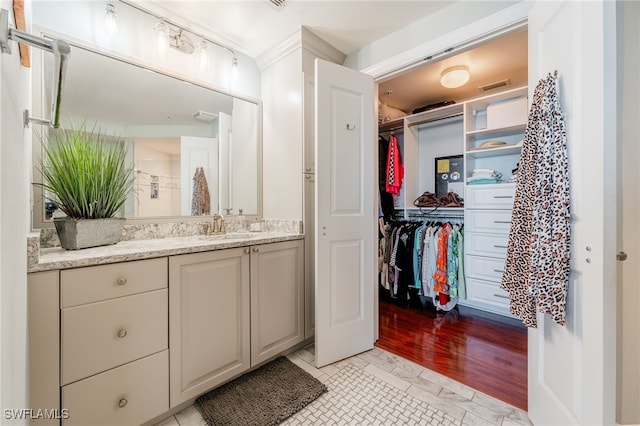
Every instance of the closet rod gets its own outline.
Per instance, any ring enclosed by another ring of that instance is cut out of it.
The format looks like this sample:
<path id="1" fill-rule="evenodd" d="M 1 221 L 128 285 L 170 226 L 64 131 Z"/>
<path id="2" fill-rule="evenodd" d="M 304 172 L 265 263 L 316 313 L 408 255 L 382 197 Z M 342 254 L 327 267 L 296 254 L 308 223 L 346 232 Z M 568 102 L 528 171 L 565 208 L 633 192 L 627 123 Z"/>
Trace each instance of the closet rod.
<path id="1" fill-rule="evenodd" d="M 463 115 L 463 111 L 458 113 L 454 113 L 441 117 L 427 119 L 423 120 L 413 123 L 409 123 L 408 126 L 411 127 L 428 123 L 447 119 Z"/>

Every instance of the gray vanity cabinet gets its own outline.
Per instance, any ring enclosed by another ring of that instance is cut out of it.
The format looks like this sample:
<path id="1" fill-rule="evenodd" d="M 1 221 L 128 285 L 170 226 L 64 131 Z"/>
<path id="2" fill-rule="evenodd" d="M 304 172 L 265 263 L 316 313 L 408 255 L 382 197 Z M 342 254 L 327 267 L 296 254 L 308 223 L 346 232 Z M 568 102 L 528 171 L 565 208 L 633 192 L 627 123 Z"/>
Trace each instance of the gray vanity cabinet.
<path id="1" fill-rule="evenodd" d="M 251 365 L 256 365 L 270 358 L 304 340 L 304 300 L 304 265 L 303 242 L 299 240 L 255 246 L 251 248 Z"/>
<path id="2" fill-rule="evenodd" d="M 169 257 L 170 303 L 170 359 L 171 407 L 175 406 L 201 394 L 296 345 L 304 340 L 304 257 L 303 240 L 298 240 Z"/>
<path id="3" fill-rule="evenodd" d="M 250 368 L 250 292 L 249 247 L 173 256 L 169 260 L 170 301 L 169 306 L 170 328 L 170 406 L 175 406 L 201 394 Z"/>
<path id="4" fill-rule="evenodd" d="M 29 406 L 34 409 L 56 409 L 57 418 L 36 420 L 34 424 L 81 425 L 141 424 L 161 417 L 171 409 L 190 402 L 200 395 L 285 352 L 304 340 L 304 243 L 302 239 L 125 262 L 32 273 L 28 275 L 29 366 L 30 372 Z"/>

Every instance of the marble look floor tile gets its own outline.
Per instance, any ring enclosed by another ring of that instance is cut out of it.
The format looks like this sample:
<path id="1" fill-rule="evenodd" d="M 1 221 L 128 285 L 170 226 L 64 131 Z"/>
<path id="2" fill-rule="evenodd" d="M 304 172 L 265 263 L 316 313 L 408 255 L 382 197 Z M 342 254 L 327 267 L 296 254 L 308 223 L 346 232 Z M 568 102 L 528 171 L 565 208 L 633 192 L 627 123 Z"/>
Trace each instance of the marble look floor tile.
<path id="1" fill-rule="evenodd" d="M 468 399 L 472 399 L 474 394 L 475 394 L 475 390 L 461 383 L 455 381 L 445 376 L 431 370 L 425 369 L 419 376 L 423 378 L 440 385 L 440 386 L 467 398 Z"/>
<path id="2" fill-rule="evenodd" d="M 494 411 L 489 408 L 458 394 L 447 389 L 443 388 L 439 395 L 438 395 L 441 399 L 459 407 L 468 412 L 471 412 L 475 415 L 483 419 L 486 424 L 501 425 L 504 416 Z"/>
<path id="3" fill-rule="evenodd" d="M 509 419 L 517 424 L 526 425 L 530 425 L 531 423 L 526 412 L 503 402 L 495 398 L 477 391 L 472 400 L 477 403 L 492 410 L 493 411 L 502 415 L 507 419 Z"/>
<path id="4" fill-rule="evenodd" d="M 172 416 L 168 418 L 160 423 L 158 423 L 154 426 L 180 426 L 175 416 Z"/>
<path id="5" fill-rule="evenodd" d="M 299 357 L 305 361 L 311 364 L 313 364 L 315 360 L 315 354 L 305 349 L 301 349 L 293 353 L 297 356 Z"/>
<path id="6" fill-rule="evenodd" d="M 411 384 L 419 387 L 426 391 L 431 393 L 434 395 L 438 395 L 442 389 L 440 385 L 430 381 L 422 377 L 414 375 L 413 372 L 408 371 L 400 367 L 395 367 L 391 372 L 391 374 Z"/>
<path id="7" fill-rule="evenodd" d="M 179 425 L 182 426 L 207 426 L 207 424 L 197 409 L 193 405 L 181 411 L 176 414 L 175 416 Z"/>
<path id="8" fill-rule="evenodd" d="M 403 391 L 407 389 L 410 385 L 410 384 L 373 364 L 368 364 L 363 370 L 377 377 L 387 383 Z"/>
<path id="9" fill-rule="evenodd" d="M 407 393 L 425 402 L 431 406 L 442 411 L 457 420 L 462 420 L 466 411 L 441 399 L 437 396 L 415 385 L 411 385 L 407 390 Z"/>
<path id="10" fill-rule="evenodd" d="M 379 349 L 383 353 L 380 355 L 378 355 L 379 358 L 384 360 L 388 363 L 396 367 L 399 367 L 403 369 L 412 373 L 417 376 L 421 374 L 425 369 L 425 368 L 413 362 L 390 353 Z"/>
<path id="11" fill-rule="evenodd" d="M 327 385 L 330 391 L 287 420 L 284 424 L 289 426 L 328 425 L 420 425 L 437 426 L 482 425 L 527 426 L 531 425 L 525 412 L 503 402 L 474 390 L 434 372 L 425 369 L 416 375 L 417 369 L 412 367 L 410 362 L 380 349 L 346 359 L 319 369 L 315 368 L 310 355 L 314 348 L 310 346 L 304 349 L 306 354 L 299 351 L 288 356 L 291 361 Z M 206 424 L 195 407 L 191 406 L 155 426 L 205 426 Z"/>
<path id="12" fill-rule="evenodd" d="M 395 367 L 394 365 L 390 364 L 384 359 L 372 354 L 368 351 L 356 356 L 369 364 L 375 365 L 384 370 L 388 372 L 392 371 Z"/>

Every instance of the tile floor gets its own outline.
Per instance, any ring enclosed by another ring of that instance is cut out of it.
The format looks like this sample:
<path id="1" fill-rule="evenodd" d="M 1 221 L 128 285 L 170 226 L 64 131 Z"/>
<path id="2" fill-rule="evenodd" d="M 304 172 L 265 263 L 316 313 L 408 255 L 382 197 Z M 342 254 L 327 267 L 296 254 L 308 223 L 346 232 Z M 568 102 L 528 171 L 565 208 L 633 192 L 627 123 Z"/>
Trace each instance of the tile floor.
<path id="1" fill-rule="evenodd" d="M 290 426 L 327 425 L 510 425 L 531 425 L 525 412 L 416 364 L 378 348 L 319 369 L 314 366 L 314 347 L 312 345 L 290 355 L 289 359 L 327 385 L 329 391 L 282 424 Z M 156 426 L 177 426 L 206 425 L 196 408 L 190 406 Z"/>

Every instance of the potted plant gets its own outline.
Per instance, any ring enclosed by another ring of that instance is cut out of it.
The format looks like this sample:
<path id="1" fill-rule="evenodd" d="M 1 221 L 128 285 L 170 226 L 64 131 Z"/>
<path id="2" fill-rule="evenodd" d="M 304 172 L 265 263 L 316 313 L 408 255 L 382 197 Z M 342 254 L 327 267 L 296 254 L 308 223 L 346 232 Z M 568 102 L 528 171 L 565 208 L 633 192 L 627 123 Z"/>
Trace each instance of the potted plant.
<path id="1" fill-rule="evenodd" d="M 115 217 L 127 198 L 133 184 L 133 167 L 128 167 L 125 162 L 127 151 L 123 141 L 107 142 L 102 134 L 95 127 L 89 131 L 84 123 L 78 128 L 73 127 L 56 129 L 44 149 L 44 155 L 40 166 L 43 182 L 34 184 L 43 188 L 47 199 L 67 216 L 54 218 L 54 222 L 62 247 L 66 249 L 77 249 L 117 243 L 121 238 L 125 219 Z"/>

